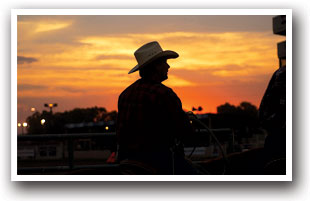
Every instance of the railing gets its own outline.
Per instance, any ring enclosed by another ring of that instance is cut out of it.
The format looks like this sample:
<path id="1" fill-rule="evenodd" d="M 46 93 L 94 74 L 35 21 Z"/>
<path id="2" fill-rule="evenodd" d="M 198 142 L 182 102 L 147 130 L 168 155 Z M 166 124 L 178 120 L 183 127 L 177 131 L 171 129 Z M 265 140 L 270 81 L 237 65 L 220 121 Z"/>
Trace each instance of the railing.
<path id="1" fill-rule="evenodd" d="M 69 171 L 83 169 L 103 169 L 110 170 L 118 168 L 118 164 L 112 164 L 90 165 L 74 165 L 74 155 L 75 149 L 74 144 L 74 140 L 81 139 L 97 138 L 98 137 L 102 138 L 102 144 L 107 146 L 111 146 L 111 145 L 116 147 L 116 133 L 112 132 L 113 133 L 90 133 L 68 134 L 49 134 L 27 135 L 18 135 L 18 143 L 24 141 L 45 141 L 52 140 L 67 141 L 68 165 L 62 166 L 37 167 L 18 167 L 18 174 L 38 173 L 42 173 L 54 171 Z M 231 138 L 234 142 L 234 135 L 232 130 L 224 128 L 225 129 L 212 129 L 212 131 L 216 133 L 221 132 L 226 132 L 231 134 Z M 201 134 L 206 133 L 201 128 L 199 132 Z"/>
<path id="2" fill-rule="evenodd" d="M 26 135 L 18 135 L 18 143 L 24 141 L 32 141 L 30 142 L 39 141 L 47 141 L 52 140 L 63 141 L 67 141 L 68 164 L 67 166 L 63 166 L 41 167 L 18 167 L 18 173 L 37 172 L 60 171 L 64 171 L 71 170 L 89 168 L 112 168 L 116 166 L 112 164 L 98 165 L 74 165 L 74 153 L 75 149 L 74 144 L 74 140 L 81 139 L 89 139 L 98 137 L 103 139 L 101 143 L 103 145 L 110 146 L 114 144 L 116 145 L 116 133 L 79 133 L 77 134 L 48 134 Z"/>

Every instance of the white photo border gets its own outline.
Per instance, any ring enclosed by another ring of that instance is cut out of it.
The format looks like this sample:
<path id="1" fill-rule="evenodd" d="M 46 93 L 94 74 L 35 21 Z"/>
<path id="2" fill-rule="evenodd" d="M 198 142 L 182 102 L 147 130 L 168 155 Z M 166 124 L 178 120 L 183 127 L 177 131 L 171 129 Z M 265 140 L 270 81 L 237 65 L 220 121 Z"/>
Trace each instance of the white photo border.
<path id="1" fill-rule="evenodd" d="M 11 12 L 11 181 L 292 181 L 292 120 L 292 9 L 12 9 Z M 286 63 L 287 67 L 286 80 L 286 163 L 286 175 L 170 175 L 166 176 L 162 175 L 89 175 L 17 175 L 17 100 L 17 15 L 286 15 Z"/>

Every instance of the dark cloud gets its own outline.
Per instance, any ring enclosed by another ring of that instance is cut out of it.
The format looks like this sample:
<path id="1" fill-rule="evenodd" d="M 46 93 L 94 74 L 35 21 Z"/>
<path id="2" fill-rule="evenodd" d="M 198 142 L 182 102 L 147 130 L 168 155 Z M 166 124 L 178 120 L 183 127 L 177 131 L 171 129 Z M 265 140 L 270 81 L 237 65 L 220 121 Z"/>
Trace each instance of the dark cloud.
<path id="1" fill-rule="evenodd" d="M 29 90 L 33 91 L 44 90 L 63 91 L 72 93 L 87 92 L 85 91 L 87 90 L 78 88 L 70 87 L 53 87 L 42 85 L 23 84 L 18 84 L 18 91 L 25 91 Z"/>
<path id="2" fill-rule="evenodd" d="M 272 16 L 264 15 L 258 15 L 256 16 L 252 15 L 248 16 L 242 15 L 189 15 L 177 15 L 173 16 L 161 15 L 150 15 L 144 16 L 132 15 L 130 16 L 115 15 L 111 16 L 75 16 L 71 19 L 74 19 L 76 23 L 71 28 L 82 34 L 86 32 L 92 35 L 97 35 L 98 33 L 105 34 L 137 33 L 157 33 L 166 32 L 182 31 L 207 32 L 230 32 L 239 31 L 251 32 L 272 31 Z M 82 31 L 80 27 L 83 27 Z"/>
<path id="3" fill-rule="evenodd" d="M 67 87 L 55 87 L 55 90 L 58 91 L 58 90 L 72 93 L 78 93 L 82 92 L 82 93 L 87 91 L 87 90 L 79 88 Z"/>
<path id="4" fill-rule="evenodd" d="M 41 90 L 50 88 L 48 86 L 40 85 L 24 84 L 18 84 L 18 91 L 33 90 Z"/>
<path id="5" fill-rule="evenodd" d="M 112 64 L 110 65 L 92 66 L 82 67 L 78 66 L 80 67 L 69 66 L 71 67 L 65 66 L 50 66 L 45 68 L 50 70 L 57 71 L 58 73 L 62 73 L 79 72 L 85 72 L 93 70 L 108 70 L 112 71 L 117 70 L 126 70 L 131 67 L 129 67 L 116 66 Z M 37 69 L 39 70 L 42 68 L 40 67 L 33 67 L 33 69 Z"/>
<path id="6" fill-rule="evenodd" d="M 37 59 L 33 57 L 29 57 L 17 56 L 17 60 L 18 64 L 31 63 L 39 61 Z"/>
<path id="7" fill-rule="evenodd" d="M 25 22 L 30 21 L 34 22 L 47 21 L 56 21 L 54 20 L 73 22 L 70 26 L 65 29 L 61 29 L 56 32 L 47 32 L 38 36 L 33 42 L 42 43 L 53 43 L 58 42 L 68 44 L 76 45 L 78 39 L 88 36 L 100 36 L 120 34 L 125 34 L 175 32 L 202 32 L 206 33 L 233 32 L 263 32 L 267 31 L 272 34 L 272 15 L 253 15 L 248 16 L 242 15 L 179 15 L 172 16 L 160 15 L 148 15 L 144 16 L 138 15 L 89 15 L 65 16 L 61 15 L 55 16 L 41 15 L 39 16 L 19 16 L 18 21 Z M 48 41 L 46 39 L 48 35 Z"/>

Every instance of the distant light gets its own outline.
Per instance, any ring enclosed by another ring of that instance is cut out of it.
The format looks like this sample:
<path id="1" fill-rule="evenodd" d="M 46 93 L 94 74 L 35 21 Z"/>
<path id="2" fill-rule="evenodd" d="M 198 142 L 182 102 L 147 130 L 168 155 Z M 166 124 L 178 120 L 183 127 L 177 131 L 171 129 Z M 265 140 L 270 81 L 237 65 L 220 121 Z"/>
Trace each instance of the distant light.
<path id="1" fill-rule="evenodd" d="M 46 121 L 45 119 L 41 119 L 41 125 L 44 125 Z"/>
<path id="2" fill-rule="evenodd" d="M 27 127 L 28 125 L 25 121 L 23 124 L 23 127 Z"/>
<path id="3" fill-rule="evenodd" d="M 191 124 L 194 122 L 190 121 Z"/>
<path id="4" fill-rule="evenodd" d="M 109 130 L 109 127 L 107 126 L 106 125 L 105 130 Z"/>
<path id="5" fill-rule="evenodd" d="M 21 123 L 16 124 L 19 126 L 17 127 L 21 127 Z"/>
<path id="6" fill-rule="evenodd" d="M 33 106 L 31 109 L 32 113 L 33 112 L 36 110 Z"/>
<path id="7" fill-rule="evenodd" d="M 44 107 L 46 107 L 50 108 L 50 112 L 52 113 L 52 110 L 53 108 L 58 106 L 58 104 L 56 103 L 52 104 L 54 103 L 47 104 L 46 102 L 44 105 Z"/>

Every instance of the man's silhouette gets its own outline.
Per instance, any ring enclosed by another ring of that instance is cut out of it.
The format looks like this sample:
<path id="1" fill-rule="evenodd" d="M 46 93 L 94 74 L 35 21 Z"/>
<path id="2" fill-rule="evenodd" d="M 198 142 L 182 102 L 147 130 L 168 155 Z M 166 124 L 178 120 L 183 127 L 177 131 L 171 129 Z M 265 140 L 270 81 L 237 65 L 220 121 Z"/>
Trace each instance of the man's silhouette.
<path id="1" fill-rule="evenodd" d="M 269 83 L 262 100 L 260 105 L 259 112 L 259 117 L 261 125 L 268 133 L 268 135 L 265 140 L 265 144 L 264 148 L 265 152 L 265 163 L 268 164 L 273 161 L 282 160 L 286 158 L 286 66 L 279 68 L 273 75 Z M 278 170 L 276 172 L 285 174 L 285 163 L 283 163 L 281 168 L 284 169 L 282 172 Z M 279 167 L 276 168 L 280 169 Z"/>
<path id="2" fill-rule="evenodd" d="M 165 86 L 161 82 L 168 79 L 168 70 L 170 67 L 167 63 L 167 59 L 177 58 L 178 54 L 173 51 L 163 51 L 158 42 L 150 42 L 139 48 L 134 54 L 138 63 L 133 69 L 129 71 L 129 74 L 138 71 L 141 78 L 136 81 L 123 91 L 119 96 L 118 105 L 117 133 L 119 149 L 118 158 L 121 164 L 131 164 L 131 166 L 139 167 L 145 171 L 140 172 L 142 174 L 195 174 L 195 171 L 189 163 L 185 160 L 183 147 L 181 145 L 185 135 L 191 134 L 192 130 L 190 122 L 187 116 L 182 109 L 182 103 L 172 89 Z M 139 172 L 132 172 L 135 174 L 139 174 Z"/>

